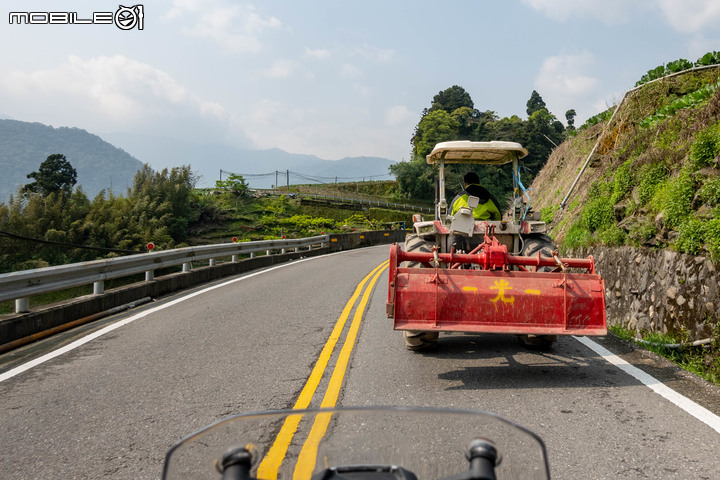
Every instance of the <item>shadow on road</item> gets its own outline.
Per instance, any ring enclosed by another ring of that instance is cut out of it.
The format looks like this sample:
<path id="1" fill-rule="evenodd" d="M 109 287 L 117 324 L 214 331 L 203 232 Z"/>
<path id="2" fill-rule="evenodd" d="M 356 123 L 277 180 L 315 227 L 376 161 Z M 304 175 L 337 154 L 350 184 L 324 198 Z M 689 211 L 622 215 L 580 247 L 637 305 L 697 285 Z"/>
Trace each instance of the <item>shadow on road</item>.
<path id="1" fill-rule="evenodd" d="M 638 386 L 640 382 L 609 363 L 571 337 L 562 337 L 550 347 L 542 348 L 523 346 L 515 335 L 499 335 L 454 333 L 442 335 L 435 349 L 419 354 L 445 364 L 450 368 L 437 377 L 452 384 L 445 390 L 466 390 L 556 388 L 581 388 L 619 386 Z M 666 375 L 671 377 L 677 368 L 668 365 Z"/>

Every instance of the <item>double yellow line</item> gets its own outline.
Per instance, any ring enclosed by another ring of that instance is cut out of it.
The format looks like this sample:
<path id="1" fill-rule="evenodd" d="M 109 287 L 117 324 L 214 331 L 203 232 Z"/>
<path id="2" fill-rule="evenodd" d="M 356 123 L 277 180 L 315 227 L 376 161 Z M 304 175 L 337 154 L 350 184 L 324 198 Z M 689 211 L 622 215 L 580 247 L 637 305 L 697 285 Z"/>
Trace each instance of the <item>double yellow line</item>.
<path id="1" fill-rule="evenodd" d="M 379 277 L 388 266 L 387 261 L 379 265 L 362 280 L 345 306 L 338 320 L 293 408 L 297 410 L 308 408 L 323 376 L 336 345 L 357 300 L 362 294 L 362 298 L 355 312 L 352 322 L 334 368 L 320 408 L 331 408 L 336 405 L 352 351 L 366 307 L 375 284 Z M 287 417 L 272 447 L 262 461 L 258 469 L 258 478 L 266 480 L 276 480 L 278 472 L 299 425 L 302 415 L 292 415 Z M 295 468 L 294 479 L 309 479 L 315 465 L 318 445 L 325 434 L 330 420 L 330 414 L 318 414 L 309 435 L 303 446 Z"/>

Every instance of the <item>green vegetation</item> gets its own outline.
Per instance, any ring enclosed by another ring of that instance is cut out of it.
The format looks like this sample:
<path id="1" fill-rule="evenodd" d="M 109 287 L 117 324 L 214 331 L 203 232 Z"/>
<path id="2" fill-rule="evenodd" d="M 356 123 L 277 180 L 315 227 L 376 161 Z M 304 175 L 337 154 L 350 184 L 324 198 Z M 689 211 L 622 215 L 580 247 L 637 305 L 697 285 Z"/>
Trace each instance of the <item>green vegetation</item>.
<path id="1" fill-rule="evenodd" d="M 145 165 L 137 174 L 126 198 L 100 192 L 91 202 L 81 189 L 71 190 L 71 184 L 64 180 L 52 188 L 40 183 L 44 175 L 50 178 L 60 178 L 59 174 L 74 170 L 68 161 L 54 162 L 61 156 L 52 155 L 43 165 L 52 159 L 57 171 L 40 174 L 36 177 L 39 188 L 22 190 L 6 204 L 0 202 L 0 231 L 7 235 L 0 235 L 0 272 L 90 260 L 110 254 L 144 251 L 145 244 L 152 241 L 158 248 L 172 248 L 187 240 L 189 224 L 197 220 L 198 211 L 192 207 L 190 200 L 194 180 L 187 166 L 157 173 Z M 90 246 L 96 249 L 86 249 L 82 246 Z"/>
<path id="2" fill-rule="evenodd" d="M 713 51 L 707 53 L 701 57 L 694 63 L 684 59 L 679 59 L 657 67 L 647 72 L 635 85 L 639 86 L 654 80 L 692 68 L 696 66 L 706 66 L 720 64 L 720 52 Z"/>
<path id="3" fill-rule="evenodd" d="M 643 333 L 641 342 L 635 337 L 635 333 L 628 330 L 618 325 L 609 326 L 610 331 L 622 339 L 635 342 L 636 344 L 672 361 L 682 368 L 691 372 L 715 384 L 720 386 L 720 326 L 714 337 L 716 339 L 710 344 L 704 347 L 669 348 L 668 345 L 676 345 L 685 343 L 690 341 L 688 332 L 684 330 L 674 334 L 664 334 L 649 332 Z"/>
<path id="4" fill-rule="evenodd" d="M 436 168 L 427 164 L 425 159 L 438 142 L 457 140 L 485 141 L 498 140 L 519 142 L 529 151 L 529 155 L 522 160 L 522 182 L 527 186 L 545 164 L 553 147 L 564 140 L 568 131 L 548 110 L 540 94 L 534 90 L 527 104 L 527 121 L 516 116 L 500 118 L 492 111 L 483 111 L 476 109 L 471 97 L 462 87 L 455 85 L 435 95 L 430 108 L 425 110 L 411 139 L 413 148 L 411 161 L 398 163 L 390 167 L 397 178 L 398 186 L 397 197 L 419 201 L 434 201 Z M 470 168 L 478 173 L 482 183 L 500 203 L 501 208 L 507 204 L 512 194 L 513 183 L 511 169 L 506 166 L 450 165 L 446 170 L 447 197 L 451 200 L 462 188 L 462 177 Z M 569 126 L 574 120 L 574 110 L 565 113 Z"/>
<path id="5" fill-rule="evenodd" d="M 60 154 L 54 154 L 49 156 L 40 166 L 38 171 L 34 171 L 26 176 L 36 181 L 25 185 L 21 191 L 39 193 L 45 197 L 51 193 L 69 195 L 77 182 L 77 172 L 68 161 L 64 155 Z"/>
<path id="6" fill-rule="evenodd" d="M 551 225 L 554 221 L 555 214 L 559 208 L 559 204 L 555 204 L 541 208 L 541 221 Z"/>
<path id="7" fill-rule="evenodd" d="M 674 100 L 661 108 L 655 113 L 641 121 L 640 125 L 645 128 L 651 127 L 664 120 L 676 114 L 678 110 L 700 106 L 708 101 L 720 87 L 720 83 L 715 83 L 703 87 L 688 94 Z"/>
<path id="8" fill-rule="evenodd" d="M 0 202 L 0 273 L 89 260 L 145 251 L 147 243 L 152 242 L 156 249 L 176 248 L 190 244 L 229 242 L 234 236 L 240 241 L 300 237 L 357 230 L 380 229 L 411 221 L 411 213 L 377 208 L 362 210 L 356 205 L 334 205 L 320 201 L 303 201 L 294 194 L 252 197 L 243 176 L 231 175 L 212 190 L 197 190 L 193 188 L 195 180 L 188 166 L 156 172 L 146 165 L 135 176 L 132 186 L 124 197 L 102 192 L 90 201 L 80 188 L 73 189 L 74 169 L 63 154 L 50 156 L 33 175 L 37 188 L 22 188 L 5 204 Z M 377 190 L 389 195 L 396 189 L 395 182 L 364 182 L 360 184 L 340 184 L 344 190 Z M 342 196 L 342 192 L 334 191 L 331 195 Z"/>
<path id="9" fill-rule="evenodd" d="M 613 107 L 591 117 L 581 126 L 579 130 L 581 131 L 598 124 L 608 121 L 612 115 L 614 111 L 614 107 Z"/>
<path id="10" fill-rule="evenodd" d="M 620 113 L 624 128 L 616 127 L 606 135 L 613 140 L 606 149 L 611 152 L 607 160 L 615 166 L 606 169 L 603 176 L 593 181 L 579 211 L 573 212 L 562 240 L 563 248 L 597 245 L 617 246 L 622 245 L 669 247 L 684 253 L 707 256 L 720 263 L 720 167 L 718 163 L 720 158 L 720 84 L 718 71 L 705 70 L 671 78 L 638 90 Z M 627 126 L 636 119 L 636 128 Z"/>

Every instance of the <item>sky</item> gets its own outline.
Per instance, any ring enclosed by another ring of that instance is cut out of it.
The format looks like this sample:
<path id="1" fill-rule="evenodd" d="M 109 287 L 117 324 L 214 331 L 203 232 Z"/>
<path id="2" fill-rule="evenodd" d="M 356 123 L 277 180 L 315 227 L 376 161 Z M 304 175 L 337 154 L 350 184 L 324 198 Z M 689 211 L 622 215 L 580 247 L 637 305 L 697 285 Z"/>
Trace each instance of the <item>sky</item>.
<path id="1" fill-rule="evenodd" d="M 650 69 L 681 57 L 694 61 L 708 51 L 720 50 L 720 0 L 361 0 L 262 0 L 148 0 L 125 7 L 136 7 L 129 19 L 132 28 L 124 31 L 115 24 L 10 24 L 10 12 L 41 12 L 36 21 L 51 17 L 43 12 L 76 12 L 76 19 L 90 20 L 95 12 L 117 12 L 118 1 L 34 0 L 0 0 L 0 118 L 80 128 L 99 135 L 119 132 L 164 137 L 202 144 L 215 143 L 247 149 L 279 148 L 291 153 L 312 154 L 328 160 L 359 156 L 376 156 L 398 161 L 410 159 L 410 139 L 424 109 L 430 107 L 434 94 L 458 84 L 472 96 L 476 109 L 494 111 L 500 118 L 515 115 L 526 119 L 526 103 L 534 89 L 540 93 L 551 113 L 564 123 L 567 109 L 576 109 L 576 126 L 615 103 Z M 59 22 L 73 15 L 53 17 Z"/>

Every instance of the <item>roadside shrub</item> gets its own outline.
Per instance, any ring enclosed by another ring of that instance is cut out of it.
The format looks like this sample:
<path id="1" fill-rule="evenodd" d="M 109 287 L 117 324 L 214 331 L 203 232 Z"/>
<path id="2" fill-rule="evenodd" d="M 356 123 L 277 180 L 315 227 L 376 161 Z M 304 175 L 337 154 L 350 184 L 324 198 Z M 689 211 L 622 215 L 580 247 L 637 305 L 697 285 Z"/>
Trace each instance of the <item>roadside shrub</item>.
<path id="1" fill-rule="evenodd" d="M 581 247 L 590 245 L 593 239 L 591 233 L 582 224 L 582 222 L 575 222 L 570 228 L 567 234 L 565 235 L 563 243 L 563 249 Z"/>
<path id="2" fill-rule="evenodd" d="M 378 208 L 370 208 L 367 215 L 370 222 L 377 224 L 383 224 L 400 222 L 404 222 L 410 226 L 412 223 L 412 212 L 406 212 L 393 210 Z"/>
<path id="3" fill-rule="evenodd" d="M 653 222 L 646 219 L 645 220 L 633 227 L 628 233 L 628 238 L 631 244 L 638 246 L 642 245 L 655 236 L 658 232 L 656 227 Z"/>
<path id="4" fill-rule="evenodd" d="M 705 224 L 702 220 L 695 218 L 690 218 L 682 222 L 677 229 L 679 235 L 673 246 L 677 251 L 694 255 L 696 255 L 703 249 L 705 234 Z"/>
<path id="5" fill-rule="evenodd" d="M 655 163 L 643 166 L 638 173 L 639 180 L 637 190 L 638 203 L 642 206 L 646 205 L 653 197 L 661 184 L 668 179 L 668 173 L 664 165 L 660 163 Z"/>
<path id="6" fill-rule="evenodd" d="M 348 217 L 344 220 L 344 224 L 349 225 L 358 225 L 365 224 L 369 222 L 368 218 L 365 215 L 361 214 L 354 214 L 349 217 Z"/>
<path id="7" fill-rule="evenodd" d="M 613 208 L 614 204 L 609 197 L 600 197 L 590 200 L 583 210 L 582 216 L 582 220 L 587 230 L 591 233 L 603 228 L 614 224 L 614 215 Z"/>
<path id="8" fill-rule="evenodd" d="M 701 187 L 698 192 L 698 199 L 703 202 L 703 204 L 713 207 L 720 206 L 720 177 L 716 177 L 706 181 Z"/>
<path id="9" fill-rule="evenodd" d="M 675 228 L 688 218 L 692 210 L 692 204 L 697 188 L 695 180 L 689 170 L 684 169 L 679 176 L 670 180 L 667 184 L 665 188 L 658 189 L 651 202 L 656 209 L 664 213 L 665 217 L 665 224 L 671 228 Z"/>
<path id="10" fill-rule="evenodd" d="M 716 157 L 720 154 L 720 122 L 697 134 L 693 143 L 690 148 L 690 158 L 697 169 L 711 165 Z"/>
<path id="11" fill-rule="evenodd" d="M 610 247 L 615 246 L 620 246 L 626 244 L 627 233 L 616 225 L 614 224 L 606 227 L 599 231 L 598 232 L 598 240 L 603 244 Z"/>
<path id="12" fill-rule="evenodd" d="M 541 216 L 541 221 L 549 224 L 554 221 L 554 217 L 559 208 L 559 205 L 549 205 L 551 206 L 544 207 L 540 210 Z"/>
<path id="13" fill-rule="evenodd" d="M 613 183 L 612 203 L 616 203 L 622 199 L 632 188 L 634 184 L 634 177 L 632 171 L 632 166 L 633 160 L 631 158 L 625 162 L 616 170 Z"/>

